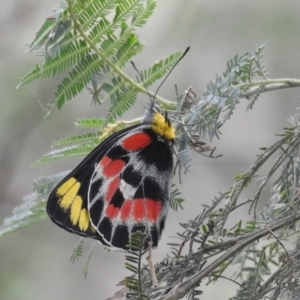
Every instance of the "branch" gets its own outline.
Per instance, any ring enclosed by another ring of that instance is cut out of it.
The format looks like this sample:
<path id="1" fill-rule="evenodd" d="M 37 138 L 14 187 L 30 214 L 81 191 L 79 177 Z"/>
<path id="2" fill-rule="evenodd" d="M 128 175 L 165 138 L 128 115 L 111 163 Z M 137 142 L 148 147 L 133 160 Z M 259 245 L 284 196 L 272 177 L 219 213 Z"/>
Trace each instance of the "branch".
<path id="1" fill-rule="evenodd" d="M 256 232 L 246 235 L 244 239 L 231 249 L 213 262 L 207 267 L 189 278 L 183 282 L 175 286 L 171 293 L 165 297 L 165 300 L 175 300 L 180 299 L 186 295 L 188 291 L 205 277 L 209 275 L 212 272 L 220 265 L 240 251 L 245 247 L 251 243 L 265 236 L 266 235 L 270 234 L 270 230 L 275 231 L 288 224 L 292 222 L 296 221 L 300 219 L 300 211 L 296 215 L 287 217 L 281 220 L 277 221 L 272 225 L 268 226 L 268 228 L 261 229 Z"/>
<path id="2" fill-rule="evenodd" d="M 254 94 L 260 89 L 262 85 L 266 85 L 265 86 L 261 92 L 266 92 L 283 89 L 287 88 L 300 87 L 300 79 L 294 79 L 284 78 L 280 79 L 273 79 L 257 81 L 254 81 L 247 83 L 234 86 L 241 89 L 253 86 L 259 86 L 253 88 L 246 92 L 241 94 L 241 98 L 245 97 L 245 98 L 249 97 Z"/>
<path id="3" fill-rule="evenodd" d="M 259 294 L 252 290 L 246 287 L 245 285 L 241 284 L 238 282 L 230 278 L 220 275 L 209 275 L 212 277 L 221 278 L 226 279 L 233 282 L 234 283 L 238 285 L 242 288 L 246 289 L 247 290 L 251 293 L 257 295 L 255 296 L 259 296 Z"/>

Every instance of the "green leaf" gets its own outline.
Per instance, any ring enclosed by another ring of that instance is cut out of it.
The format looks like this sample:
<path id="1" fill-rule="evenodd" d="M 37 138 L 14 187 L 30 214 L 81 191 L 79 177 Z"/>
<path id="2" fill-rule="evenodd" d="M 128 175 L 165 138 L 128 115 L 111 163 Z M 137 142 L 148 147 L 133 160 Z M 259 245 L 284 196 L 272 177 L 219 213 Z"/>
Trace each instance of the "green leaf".
<path id="1" fill-rule="evenodd" d="M 74 143 L 79 143 L 88 142 L 97 143 L 97 141 L 99 145 L 99 134 L 95 133 L 88 133 L 84 134 L 68 137 L 60 140 L 53 143 L 54 146 L 62 146 Z"/>
<path id="2" fill-rule="evenodd" d="M 111 61 L 116 67 L 109 71 L 103 79 L 99 89 L 114 76 L 120 76 L 119 67 L 123 67 L 133 56 L 140 52 L 143 48 L 134 32 L 137 27 L 143 26 L 150 17 L 156 5 L 154 1 L 149 1 L 142 3 L 138 0 L 128 0 L 124 1 L 106 0 L 102 1 L 88 0 L 83 2 L 62 2 L 61 6 L 54 12 L 54 18 L 47 19 L 38 32 L 34 40 L 29 47 L 29 51 L 43 53 L 46 59 L 44 64 L 36 66 L 33 70 L 23 77 L 18 87 L 31 83 L 39 79 L 48 78 L 69 70 L 69 75 L 59 84 L 55 93 L 56 98 L 54 101 L 59 109 L 68 101 L 72 99 L 82 91 L 92 79 L 95 73 L 100 72 L 104 66 L 104 62 Z M 113 117 L 121 114 L 124 107 L 119 106 L 110 113 Z M 93 92 L 93 98 L 97 103 L 97 98 Z M 121 80 L 127 81 L 127 76 Z M 111 20 L 111 15 L 115 16 Z M 120 90 L 115 92 L 119 94 Z"/>
<path id="3" fill-rule="evenodd" d="M 80 62 L 74 69 L 70 72 L 69 77 L 65 77 L 60 84 L 59 84 L 55 93 L 58 109 L 61 109 L 65 102 L 70 100 L 80 93 L 83 89 L 88 83 L 93 73 L 95 73 L 100 70 L 101 66 L 101 59 L 95 54 L 91 54 L 93 55 L 88 55 L 83 59 Z"/>
<path id="4" fill-rule="evenodd" d="M 84 241 L 82 237 L 81 237 L 78 242 L 78 243 L 74 248 L 70 258 L 70 261 L 73 263 L 78 260 L 79 260 L 80 256 L 81 258 L 83 253 L 83 249 Z"/>
<path id="5" fill-rule="evenodd" d="M 44 195 L 50 192 L 58 182 L 62 180 L 70 171 L 65 171 L 54 175 L 46 176 L 38 179 L 34 179 L 33 181 L 33 185 L 34 191 L 38 193 L 39 197 L 40 195 Z"/>
<path id="6" fill-rule="evenodd" d="M 46 79 L 57 75 L 67 70 L 68 70 L 74 66 L 79 65 L 86 56 L 87 58 L 88 50 L 87 45 L 82 41 L 76 41 L 72 44 L 71 44 L 67 52 L 63 53 L 60 55 L 53 58 L 50 57 L 42 66 L 36 65 L 36 68 L 21 79 L 21 83 L 16 88 L 27 85 L 32 82 L 38 79 Z"/>
<path id="7" fill-rule="evenodd" d="M 93 118 L 91 119 L 80 119 L 75 122 L 75 125 L 84 128 L 101 128 L 103 125 L 105 120 L 97 118 Z"/>
<path id="8" fill-rule="evenodd" d="M 43 163 L 46 163 L 58 160 L 71 157 L 75 157 L 89 154 L 98 144 L 99 143 L 93 142 L 88 142 L 90 143 L 85 143 L 77 145 L 66 147 L 62 149 L 52 151 L 49 153 L 45 155 L 40 159 L 33 163 L 33 167 L 39 165 Z"/>
<path id="9" fill-rule="evenodd" d="M 28 226 L 36 223 L 46 218 L 47 216 L 45 209 L 45 205 L 46 201 L 44 200 L 37 201 L 38 196 L 37 192 L 27 196 L 25 202 L 14 209 L 11 217 L 5 218 L 2 226 L 0 226 L 0 236 L 8 234 L 21 229 Z"/>

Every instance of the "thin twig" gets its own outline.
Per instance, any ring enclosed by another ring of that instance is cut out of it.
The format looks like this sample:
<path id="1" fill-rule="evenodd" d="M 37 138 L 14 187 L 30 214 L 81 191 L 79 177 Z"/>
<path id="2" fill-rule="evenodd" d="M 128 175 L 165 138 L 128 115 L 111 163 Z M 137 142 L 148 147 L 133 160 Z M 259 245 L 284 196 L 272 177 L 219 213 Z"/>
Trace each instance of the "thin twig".
<path id="1" fill-rule="evenodd" d="M 284 250 L 286 254 L 286 255 L 288 258 L 290 262 L 290 265 L 294 264 L 293 263 L 293 262 L 288 252 L 282 243 L 272 231 L 270 228 L 267 228 L 272 235 L 274 237 Z"/>
<path id="2" fill-rule="evenodd" d="M 240 286 L 240 287 L 245 289 L 249 291 L 249 292 L 258 296 L 260 296 L 259 294 L 243 285 L 236 281 L 230 278 L 226 277 L 222 275 L 210 275 L 210 277 L 214 277 L 226 279 L 233 282 L 234 283 Z"/>
<path id="3" fill-rule="evenodd" d="M 152 241 L 150 241 L 148 242 L 149 248 L 149 255 L 145 258 L 147 259 L 150 270 L 151 277 L 152 279 L 152 283 L 153 287 L 157 287 L 158 285 L 158 281 L 157 279 L 155 270 L 154 265 L 152 259 Z"/>

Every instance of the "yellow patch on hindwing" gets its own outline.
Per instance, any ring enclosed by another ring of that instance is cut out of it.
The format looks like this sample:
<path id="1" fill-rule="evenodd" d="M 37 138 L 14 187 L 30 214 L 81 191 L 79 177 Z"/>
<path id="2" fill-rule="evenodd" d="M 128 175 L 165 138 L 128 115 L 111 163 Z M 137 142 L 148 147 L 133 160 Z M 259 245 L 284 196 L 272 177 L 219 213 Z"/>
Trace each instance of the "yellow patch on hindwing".
<path id="1" fill-rule="evenodd" d="M 79 218 L 79 222 L 78 225 L 81 231 L 86 231 L 88 228 L 90 221 L 89 222 L 89 217 L 87 209 L 84 208 L 82 209 L 81 210 Z M 90 227 L 94 229 L 92 226 Z"/>
<path id="2" fill-rule="evenodd" d="M 162 136 L 168 140 L 174 140 L 175 138 L 175 130 L 171 123 L 159 113 L 157 112 L 155 112 L 153 118 L 153 119 L 150 124 L 153 131 L 157 133 L 158 135 Z"/>
<path id="3" fill-rule="evenodd" d="M 74 226 L 78 223 L 80 214 L 81 214 L 82 200 L 83 199 L 79 196 L 76 196 L 74 199 L 74 200 L 71 207 L 70 219 L 72 223 Z"/>
<path id="4" fill-rule="evenodd" d="M 69 213 L 70 220 L 73 226 L 78 226 L 81 231 L 86 231 L 90 225 L 90 221 L 87 209 L 82 207 L 83 203 L 82 197 L 77 194 L 79 190 L 81 185 L 82 184 L 73 177 L 71 177 L 66 181 L 57 189 L 56 194 L 59 199 L 59 205 L 64 211 Z"/>

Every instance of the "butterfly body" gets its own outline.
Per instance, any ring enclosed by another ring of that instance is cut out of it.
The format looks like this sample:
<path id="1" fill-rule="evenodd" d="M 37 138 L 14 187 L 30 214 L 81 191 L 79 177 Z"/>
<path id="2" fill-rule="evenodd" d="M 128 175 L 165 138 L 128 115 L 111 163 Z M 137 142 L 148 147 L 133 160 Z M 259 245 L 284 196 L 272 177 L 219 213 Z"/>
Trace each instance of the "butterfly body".
<path id="1" fill-rule="evenodd" d="M 55 223 L 69 231 L 83 236 L 95 238 L 105 245 L 126 250 L 133 231 L 142 230 L 148 234 L 148 240 L 152 241 L 154 247 L 157 245 L 164 227 L 167 214 L 173 166 L 173 158 L 171 146 L 175 137 L 174 129 L 167 118 L 162 116 L 153 105 L 148 111 L 142 123 L 120 130 L 109 137 L 98 146 L 65 178 L 60 182 L 50 195 L 47 205 L 47 211 L 50 217 Z"/>

